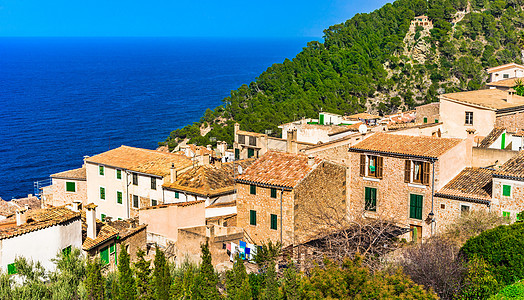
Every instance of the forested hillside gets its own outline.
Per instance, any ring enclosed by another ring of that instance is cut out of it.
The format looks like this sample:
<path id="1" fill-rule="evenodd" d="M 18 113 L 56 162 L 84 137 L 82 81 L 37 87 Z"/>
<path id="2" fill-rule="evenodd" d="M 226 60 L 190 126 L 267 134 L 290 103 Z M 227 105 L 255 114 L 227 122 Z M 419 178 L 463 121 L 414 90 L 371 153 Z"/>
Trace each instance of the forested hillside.
<path id="1" fill-rule="evenodd" d="M 249 85 L 244 84 L 223 100 L 224 104 L 212 110 L 208 109 L 199 122 L 173 131 L 164 143 L 172 148 L 187 137 L 190 142 L 205 145 L 220 139 L 232 144 L 234 122 L 240 123 L 241 129 L 259 132 L 270 129 L 274 135 L 279 135 L 278 125 L 301 117 L 316 117 L 320 110 L 343 114 L 348 114 L 370 110 L 377 113 L 387 113 L 402 109 L 409 109 L 420 104 L 437 101 L 440 93 L 478 89 L 483 87 L 487 77 L 486 68 L 511 62 L 522 63 L 524 13 L 524 0 L 398 0 L 368 14 L 358 14 L 344 23 L 332 26 L 324 31 L 324 43 L 312 41 L 294 58 L 271 66 Z M 411 20 L 417 15 L 427 15 L 433 23 L 434 29 L 428 30 L 418 27 L 409 32 Z M 201 137 L 201 128 L 208 128 L 206 135 Z"/>

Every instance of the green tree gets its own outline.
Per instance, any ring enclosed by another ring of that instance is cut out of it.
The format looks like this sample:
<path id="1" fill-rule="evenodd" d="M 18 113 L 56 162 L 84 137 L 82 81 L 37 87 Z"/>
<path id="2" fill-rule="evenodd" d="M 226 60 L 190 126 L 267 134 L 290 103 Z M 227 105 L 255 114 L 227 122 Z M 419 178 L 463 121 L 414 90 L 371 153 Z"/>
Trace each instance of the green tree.
<path id="1" fill-rule="evenodd" d="M 155 299 L 154 296 L 151 277 L 152 270 L 151 269 L 151 262 L 145 259 L 145 253 L 141 248 L 137 252 L 137 261 L 134 265 L 135 273 L 136 277 L 137 293 L 137 299 L 142 300 L 150 300 Z M 161 299 L 160 297 L 156 299 Z"/>
<path id="2" fill-rule="evenodd" d="M 100 262 L 96 259 L 88 259 L 86 269 L 87 274 L 86 277 L 85 284 L 87 295 L 87 299 L 92 300 L 100 300 L 104 299 L 104 279 L 101 272 L 101 266 Z"/>
<path id="3" fill-rule="evenodd" d="M 281 298 L 277 276 L 275 261 L 273 260 L 268 262 L 264 279 L 264 285 L 262 290 L 260 299 L 265 300 L 276 300 Z"/>
<path id="4" fill-rule="evenodd" d="M 133 273 L 130 267 L 130 257 L 126 249 L 124 244 L 121 244 L 120 252 L 118 256 L 118 299 L 127 300 L 132 300 L 136 299 L 137 295 L 137 290 L 135 280 L 133 276 Z"/>
<path id="5" fill-rule="evenodd" d="M 171 278 L 168 265 L 165 256 L 164 252 L 157 247 L 156 247 L 154 263 L 154 267 L 153 276 L 155 297 L 156 299 L 165 300 L 169 299 L 169 292 L 171 284 Z"/>
<path id="6" fill-rule="evenodd" d="M 212 263 L 212 259 L 211 254 L 209 250 L 209 245 L 206 240 L 206 243 L 201 245 L 201 256 L 202 260 L 198 273 L 194 279 L 193 287 L 192 292 L 191 299 L 203 299 L 207 300 L 216 299 L 220 299 L 221 297 L 217 287 L 218 281 L 218 277 L 214 270 Z"/>
<path id="7" fill-rule="evenodd" d="M 232 270 L 226 272 L 226 280 L 227 298 L 230 299 L 242 300 L 245 299 L 252 299 L 251 288 L 245 267 L 244 263 L 240 255 L 236 255 L 234 263 Z"/>
<path id="8" fill-rule="evenodd" d="M 79 297 L 79 286 L 86 276 L 86 261 L 82 254 L 81 249 L 73 248 L 70 253 L 64 252 L 60 252 L 55 259 L 51 260 L 56 264 L 56 270 L 50 274 L 51 291 L 54 299 L 75 299 Z"/>
<path id="9" fill-rule="evenodd" d="M 463 290 L 462 288 L 460 299 L 485 299 L 492 295 L 496 293 L 499 287 L 498 283 L 494 276 L 490 273 L 488 264 L 480 257 L 474 256 L 468 263 L 468 270 L 465 278 L 463 284 Z"/>
<path id="10" fill-rule="evenodd" d="M 289 262 L 287 268 L 283 273 L 282 295 L 284 300 L 296 300 L 300 299 L 299 296 L 299 279 L 295 265 L 291 259 Z"/>

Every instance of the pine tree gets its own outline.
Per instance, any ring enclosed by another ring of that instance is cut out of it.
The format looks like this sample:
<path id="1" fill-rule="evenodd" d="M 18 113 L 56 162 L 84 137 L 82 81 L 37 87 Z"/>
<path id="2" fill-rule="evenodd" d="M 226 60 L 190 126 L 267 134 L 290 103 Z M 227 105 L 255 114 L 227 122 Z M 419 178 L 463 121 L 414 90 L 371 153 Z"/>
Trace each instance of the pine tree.
<path id="1" fill-rule="evenodd" d="M 247 274 L 242 258 L 237 254 L 232 270 L 226 273 L 226 279 L 227 299 L 236 299 L 241 300 L 248 299 L 252 299 L 251 290 Z"/>
<path id="2" fill-rule="evenodd" d="M 282 287 L 283 295 L 283 299 L 288 300 L 297 300 L 300 298 L 298 294 L 298 285 L 297 278 L 298 280 L 297 272 L 296 268 L 293 262 L 293 261 L 290 260 L 288 267 L 284 272 L 284 281 Z"/>
<path id="3" fill-rule="evenodd" d="M 150 267 L 151 262 L 145 259 L 145 253 L 142 249 L 138 249 L 137 254 L 138 262 L 134 263 L 136 279 L 137 291 L 137 299 L 142 300 L 150 300 L 154 299 L 153 294 L 151 275 L 152 271 Z"/>
<path id="4" fill-rule="evenodd" d="M 218 281 L 218 277 L 214 270 L 212 263 L 212 259 L 210 254 L 208 242 L 206 240 L 206 243 L 201 245 L 202 255 L 201 253 L 202 262 L 200 266 L 199 271 L 194 281 L 192 292 L 192 299 L 204 299 L 208 300 L 215 299 L 220 299 L 221 296 L 217 288 Z"/>
<path id="5" fill-rule="evenodd" d="M 261 300 L 275 300 L 280 299 L 280 296 L 278 284 L 275 263 L 274 261 L 270 261 L 267 266 L 264 283 L 264 286 L 261 293 Z"/>
<path id="6" fill-rule="evenodd" d="M 126 250 L 124 245 L 122 243 L 118 259 L 118 299 L 127 300 L 133 300 L 137 298 L 137 293 L 136 286 L 132 271 L 130 267 L 130 257 Z"/>
<path id="7" fill-rule="evenodd" d="M 95 260 L 87 260 L 87 274 L 85 282 L 87 293 L 87 299 L 92 300 L 100 300 L 104 299 L 104 285 L 105 283 L 101 273 L 101 266 L 99 261 Z"/>
<path id="8" fill-rule="evenodd" d="M 165 256 L 164 252 L 157 247 L 156 246 L 156 250 L 154 262 L 154 270 L 153 275 L 154 285 L 155 299 L 161 300 L 165 300 L 169 299 L 169 293 L 171 282 L 171 278 L 168 265 Z"/>

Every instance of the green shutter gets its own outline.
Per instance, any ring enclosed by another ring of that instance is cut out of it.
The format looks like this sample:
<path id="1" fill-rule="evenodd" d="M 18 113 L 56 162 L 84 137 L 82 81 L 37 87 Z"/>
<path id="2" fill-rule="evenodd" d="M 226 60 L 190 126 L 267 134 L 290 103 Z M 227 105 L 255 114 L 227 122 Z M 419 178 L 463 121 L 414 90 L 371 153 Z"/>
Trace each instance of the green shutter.
<path id="1" fill-rule="evenodd" d="M 100 187 L 100 199 L 105 200 L 105 189 L 104 187 Z"/>
<path id="2" fill-rule="evenodd" d="M 319 123 L 320 125 L 324 125 L 324 116 L 325 115 L 321 114 L 319 116 Z"/>
<path id="3" fill-rule="evenodd" d="M 254 185 L 250 185 L 250 194 L 255 195 L 256 195 L 256 186 Z"/>
<path id="4" fill-rule="evenodd" d="M 511 196 L 511 186 L 509 185 L 503 185 L 503 196 Z"/>
<path id="5" fill-rule="evenodd" d="M 506 134 L 504 133 L 502 133 L 501 142 L 501 149 L 505 149 L 505 140 Z"/>
<path id="6" fill-rule="evenodd" d="M 121 170 L 116 169 L 118 170 L 116 170 L 116 175 L 117 179 L 121 179 Z"/>
<path id="7" fill-rule="evenodd" d="M 508 217 L 509 219 L 510 215 L 510 212 L 507 212 L 503 211 L 502 214 L 503 217 Z"/>
<path id="8" fill-rule="evenodd" d="M 271 188 L 271 197 L 273 198 L 277 198 L 277 192 L 276 188 Z"/>
<path id="9" fill-rule="evenodd" d="M 117 202 L 118 204 L 122 204 L 122 193 L 121 191 L 117 191 Z"/>
<path id="10" fill-rule="evenodd" d="M 106 265 L 109 264 L 109 249 L 110 248 L 106 247 L 102 249 L 100 253 L 100 257 L 101 259 L 102 265 Z"/>
<path id="11" fill-rule="evenodd" d="M 234 153 L 235 157 L 236 160 L 240 159 L 240 153 L 239 149 L 235 149 L 235 155 Z"/>
<path id="12" fill-rule="evenodd" d="M 16 265 L 15 263 L 10 263 L 12 264 L 8 264 L 8 273 L 9 275 L 16 274 L 17 274 L 17 270 Z"/>
<path id="13" fill-rule="evenodd" d="M 254 157 L 254 149 L 248 148 L 248 158 L 250 158 Z"/>
<path id="14" fill-rule="evenodd" d="M 74 182 L 66 182 L 66 191 L 69 192 L 76 192 L 76 183 Z"/>
<path id="15" fill-rule="evenodd" d="M 277 215 L 273 214 L 271 214 L 270 219 L 270 229 L 275 230 L 277 229 L 278 225 L 277 226 L 278 220 Z"/>
<path id="16" fill-rule="evenodd" d="M 439 123 L 439 120 L 437 119 L 433 120 L 436 122 L 434 123 Z"/>
<path id="17" fill-rule="evenodd" d="M 175 193 L 175 198 L 178 199 L 179 199 L 180 195 L 179 197 L 179 193 L 177 190 Z"/>
<path id="18" fill-rule="evenodd" d="M 101 221 L 104 222 L 106 217 L 106 215 L 105 214 L 101 214 Z"/>
<path id="19" fill-rule="evenodd" d="M 256 225 L 256 211 L 254 210 L 250 210 L 250 225 Z"/>
<path id="20" fill-rule="evenodd" d="M 71 246 L 69 246 L 65 247 L 63 250 L 62 248 L 62 253 L 66 256 L 70 254 L 71 252 Z"/>
<path id="21" fill-rule="evenodd" d="M 410 212 L 409 214 L 410 218 L 422 220 L 422 215 L 423 197 L 422 195 L 410 194 Z"/>
<path id="22" fill-rule="evenodd" d="M 376 188 L 365 187 L 365 210 L 372 211 L 376 211 L 376 192 L 377 192 Z"/>
<path id="23" fill-rule="evenodd" d="M 423 119 L 423 123 L 427 123 L 428 120 L 427 117 L 424 117 Z"/>
<path id="24" fill-rule="evenodd" d="M 104 173 L 104 166 L 99 166 L 99 175 L 102 175 L 103 177 Z"/>

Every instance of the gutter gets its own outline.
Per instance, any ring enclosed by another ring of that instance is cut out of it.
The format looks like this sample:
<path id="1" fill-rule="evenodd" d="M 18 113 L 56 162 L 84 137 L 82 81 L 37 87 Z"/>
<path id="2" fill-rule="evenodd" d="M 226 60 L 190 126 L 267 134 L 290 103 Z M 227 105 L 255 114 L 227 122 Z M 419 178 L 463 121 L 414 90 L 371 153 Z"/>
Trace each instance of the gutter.
<path id="1" fill-rule="evenodd" d="M 441 198 L 456 200 L 460 200 L 468 202 L 476 203 L 480 204 L 484 204 L 490 207 L 491 201 L 487 200 L 478 199 L 467 197 L 455 196 L 438 193 L 436 193 L 435 196 Z"/>
<path id="2" fill-rule="evenodd" d="M 370 150 L 355 148 L 349 148 L 348 152 L 363 153 L 370 153 L 399 158 L 414 158 L 426 160 L 432 163 L 433 163 L 439 159 L 435 157 L 424 156 L 418 155 L 403 154 L 387 152 L 374 150 Z"/>
<path id="3" fill-rule="evenodd" d="M 270 188 L 274 188 L 281 189 L 287 191 L 292 191 L 293 189 L 293 187 L 283 186 L 279 185 L 269 184 L 251 181 L 240 179 L 235 179 L 235 182 L 247 184 L 251 184 L 263 187 Z"/>

